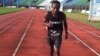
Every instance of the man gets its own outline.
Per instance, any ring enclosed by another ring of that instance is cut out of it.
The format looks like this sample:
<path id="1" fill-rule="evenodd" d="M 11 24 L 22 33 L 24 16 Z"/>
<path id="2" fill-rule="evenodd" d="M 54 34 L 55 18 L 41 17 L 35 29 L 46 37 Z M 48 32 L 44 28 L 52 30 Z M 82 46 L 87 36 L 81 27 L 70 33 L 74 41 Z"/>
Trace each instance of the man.
<path id="1" fill-rule="evenodd" d="M 52 11 L 50 11 L 46 14 L 45 19 L 45 25 L 47 26 L 48 30 L 48 40 L 51 50 L 51 56 L 53 56 L 54 50 L 55 49 L 56 56 L 60 56 L 60 48 L 62 40 L 62 36 L 63 26 L 64 24 L 65 32 L 65 39 L 69 38 L 68 37 L 67 27 L 66 18 L 65 14 L 63 12 L 59 11 L 60 6 L 60 2 L 58 1 L 52 1 L 51 4 L 52 2 L 51 8 L 52 6 Z"/>

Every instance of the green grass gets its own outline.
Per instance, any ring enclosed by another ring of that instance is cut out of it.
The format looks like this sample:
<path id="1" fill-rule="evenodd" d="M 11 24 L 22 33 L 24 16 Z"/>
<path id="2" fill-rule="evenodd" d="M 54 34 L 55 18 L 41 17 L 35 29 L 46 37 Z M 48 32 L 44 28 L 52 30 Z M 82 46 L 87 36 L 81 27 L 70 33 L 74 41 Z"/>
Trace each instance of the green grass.
<path id="1" fill-rule="evenodd" d="M 5 14 L 6 14 L 18 11 L 24 10 L 25 9 L 17 8 L 6 8 L 0 7 L 0 15 Z"/>
<path id="2" fill-rule="evenodd" d="M 98 22 L 92 22 L 94 21 L 90 22 L 88 20 L 88 14 L 82 14 L 79 12 L 75 12 L 69 13 L 65 12 L 68 18 L 81 22 L 85 23 L 86 24 L 92 25 L 94 27 L 98 29 L 100 29 L 100 21 Z"/>

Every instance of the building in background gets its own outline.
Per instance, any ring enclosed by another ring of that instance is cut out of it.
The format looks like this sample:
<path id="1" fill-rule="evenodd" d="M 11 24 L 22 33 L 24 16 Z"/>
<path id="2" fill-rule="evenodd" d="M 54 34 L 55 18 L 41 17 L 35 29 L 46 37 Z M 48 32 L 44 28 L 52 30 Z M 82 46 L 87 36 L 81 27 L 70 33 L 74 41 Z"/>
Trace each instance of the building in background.
<path id="1" fill-rule="evenodd" d="M 89 21 L 100 21 L 100 0 L 91 0 L 90 3 L 90 12 L 89 17 Z"/>

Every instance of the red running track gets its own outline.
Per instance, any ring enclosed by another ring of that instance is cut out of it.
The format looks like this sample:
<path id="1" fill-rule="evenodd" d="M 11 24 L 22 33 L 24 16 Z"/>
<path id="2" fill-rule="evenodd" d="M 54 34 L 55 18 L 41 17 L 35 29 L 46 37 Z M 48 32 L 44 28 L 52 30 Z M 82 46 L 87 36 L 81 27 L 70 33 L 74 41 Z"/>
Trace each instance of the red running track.
<path id="1" fill-rule="evenodd" d="M 20 12 L 0 16 L 1 17 L 0 20 L 2 20 L 2 22 L 0 22 L 0 56 L 50 56 L 50 51 L 49 47 L 47 43 L 47 32 L 44 25 L 43 26 L 43 22 L 44 24 L 43 19 L 46 12 L 43 10 L 27 9 L 29 10 L 25 10 Z M 80 23 L 81 24 L 77 24 L 79 23 L 72 20 L 68 20 L 69 35 L 69 39 L 65 40 L 63 39 L 62 45 L 61 48 L 61 56 L 97 56 L 97 54 L 92 51 L 87 47 L 80 42 L 82 41 L 80 41 L 75 38 L 76 36 L 84 42 L 93 49 L 99 54 L 100 50 L 99 40 L 100 40 L 99 36 L 100 32 L 97 30 L 89 26 L 84 26 L 84 24 Z M 88 29 L 90 29 L 92 33 L 90 33 Z M 64 34 L 63 32 L 63 36 L 64 38 Z M 8 17 L 5 17 L 6 16 Z M 81 27 L 83 28 L 80 28 Z"/>

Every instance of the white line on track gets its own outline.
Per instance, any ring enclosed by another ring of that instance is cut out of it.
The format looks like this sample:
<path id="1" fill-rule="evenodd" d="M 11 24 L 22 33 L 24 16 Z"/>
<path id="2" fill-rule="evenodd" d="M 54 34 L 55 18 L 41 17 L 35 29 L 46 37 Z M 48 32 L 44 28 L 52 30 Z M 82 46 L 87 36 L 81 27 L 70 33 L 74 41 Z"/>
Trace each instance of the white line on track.
<path id="1" fill-rule="evenodd" d="M 79 41 L 85 46 L 88 48 L 94 53 L 98 56 L 100 56 L 100 55 L 97 51 L 90 47 L 90 46 L 80 39 L 74 34 L 70 31 L 68 31 L 69 33 Z"/>
<path id="2" fill-rule="evenodd" d="M 16 56 L 16 54 L 22 43 L 23 39 L 24 39 L 29 28 L 33 20 L 33 16 L 29 23 L 25 31 L 20 40 L 20 41 L 17 46 L 13 54 L 12 55 L 12 56 Z"/>
<path id="3" fill-rule="evenodd" d="M 100 36 L 90 31 L 78 26 L 79 28 L 84 30 L 89 33 L 95 36 L 100 38 Z"/>
<path id="4" fill-rule="evenodd" d="M 1 31 L 0 30 L 0 34 L 4 32 L 14 25 L 21 20 L 22 19 L 18 20 L 17 21 L 17 22 L 13 23 L 15 24 L 12 24 Z M 19 16 L 18 18 L 22 17 L 23 16 Z"/>
<path id="5" fill-rule="evenodd" d="M 98 35 L 88 30 L 86 30 L 86 29 L 79 26 L 76 26 L 80 29 L 82 29 L 91 34 L 99 38 L 100 38 L 100 35 Z"/>
<path id="6" fill-rule="evenodd" d="M 4 19 L 9 18 L 15 17 L 19 15 L 24 14 L 24 12 L 16 12 L 18 13 L 8 14 L 0 16 L 1 19 L 0 20 Z M 5 17 L 7 18 L 2 18 Z"/>

